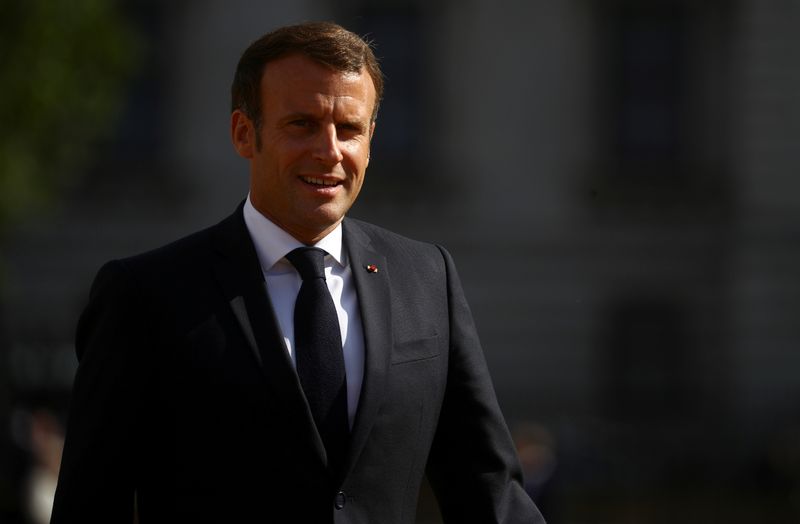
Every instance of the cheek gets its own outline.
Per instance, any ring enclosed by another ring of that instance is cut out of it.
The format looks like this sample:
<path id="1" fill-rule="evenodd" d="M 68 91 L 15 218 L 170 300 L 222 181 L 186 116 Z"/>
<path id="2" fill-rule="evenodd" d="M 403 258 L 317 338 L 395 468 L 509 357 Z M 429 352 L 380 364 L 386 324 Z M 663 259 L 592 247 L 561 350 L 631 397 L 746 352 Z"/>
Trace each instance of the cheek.
<path id="1" fill-rule="evenodd" d="M 270 146 L 263 151 L 265 161 L 280 170 L 284 170 L 308 154 L 309 148 L 307 141 L 278 136 L 279 137 L 268 137 Z"/>
<path id="2" fill-rule="evenodd" d="M 359 143 L 343 148 L 347 157 L 353 166 L 357 171 L 362 172 L 367 166 L 369 158 L 369 144 L 366 145 Z"/>

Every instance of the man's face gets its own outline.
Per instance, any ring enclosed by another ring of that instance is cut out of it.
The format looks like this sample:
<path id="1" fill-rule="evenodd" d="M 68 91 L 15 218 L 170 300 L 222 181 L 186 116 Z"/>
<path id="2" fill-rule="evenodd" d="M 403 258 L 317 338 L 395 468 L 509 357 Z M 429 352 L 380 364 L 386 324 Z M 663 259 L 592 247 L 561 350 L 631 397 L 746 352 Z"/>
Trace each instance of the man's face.
<path id="1" fill-rule="evenodd" d="M 299 240 L 308 244 L 316 242 L 336 227 L 355 200 L 362 186 L 369 159 L 369 148 L 374 126 L 371 118 L 376 96 L 372 79 L 364 69 L 359 73 L 344 73 L 333 70 L 302 55 L 295 54 L 267 63 L 261 81 L 262 124 L 260 130 L 255 129 L 252 121 L 237 109 L 232 116 L 232 133 L 234 145 L 240 155 L 250 160 L 250 199 L 257 210 Z M 256 132 L 260 132 L 260 149 L 256 145 Z"/>

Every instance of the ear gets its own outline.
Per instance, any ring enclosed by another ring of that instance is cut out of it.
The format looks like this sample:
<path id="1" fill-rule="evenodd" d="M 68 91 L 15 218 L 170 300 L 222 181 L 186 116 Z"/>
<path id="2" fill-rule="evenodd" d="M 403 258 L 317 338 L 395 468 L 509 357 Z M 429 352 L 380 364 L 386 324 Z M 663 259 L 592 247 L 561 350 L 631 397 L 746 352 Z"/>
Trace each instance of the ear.
<path id="1" fill-rule="evenodd" d="M 256 131 L 253 122 L 239 109 L 233 111 L 231 118 L 231 136 L 233 145 L 238 154 L 244 158 L 251 159 L 256 151 L 255 135 Z"/>

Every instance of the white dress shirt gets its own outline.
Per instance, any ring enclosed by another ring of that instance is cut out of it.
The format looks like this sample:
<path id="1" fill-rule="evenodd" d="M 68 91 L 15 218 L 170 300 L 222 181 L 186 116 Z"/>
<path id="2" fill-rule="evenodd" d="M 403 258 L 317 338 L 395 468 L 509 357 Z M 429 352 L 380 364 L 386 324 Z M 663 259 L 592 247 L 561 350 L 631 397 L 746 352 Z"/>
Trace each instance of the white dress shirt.
<path id="1" fill-rule="evenodd" d="M 248 194 L 244 207 L 244 219 L 256 251 L 267 285 L 267 290 L 291 360 L 296 367 L 296 356 L 294 350 L 294 306 L 302 281 L 298 272 L 284 256 L 294 249 L 305 245 L 265 217 L 253 207 Z M 364 344 L 362 323 L 351 270 L 342 247 L 342 227 L 340 223 L 333 231 L 314 245 L 326 251 L 328 255 L 324 257 L 326 282 L 337 312 L 341 334 L 347 386 L 347 397 L 349 422 L 352 429 L 363 379 L 364 361 Z"/>

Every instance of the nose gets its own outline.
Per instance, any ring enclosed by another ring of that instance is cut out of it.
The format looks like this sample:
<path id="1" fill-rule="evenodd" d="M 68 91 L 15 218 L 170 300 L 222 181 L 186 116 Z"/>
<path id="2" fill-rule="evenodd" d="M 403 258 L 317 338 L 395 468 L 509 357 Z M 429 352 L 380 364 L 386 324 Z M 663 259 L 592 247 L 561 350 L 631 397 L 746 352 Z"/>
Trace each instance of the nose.
<path id="1" fill-rule="evenodd" d="M 313 154 L 314 159 L 331 165 L 335 165 L 342 161 L 343 157 L 340 147 L 336 126 L 333 124 L 321 126 L 315 145 Z"/>

